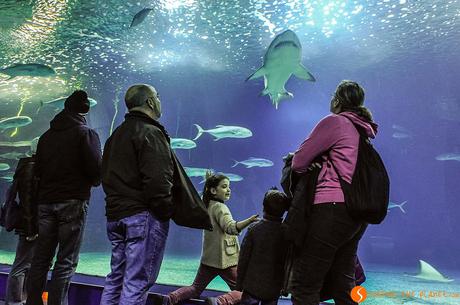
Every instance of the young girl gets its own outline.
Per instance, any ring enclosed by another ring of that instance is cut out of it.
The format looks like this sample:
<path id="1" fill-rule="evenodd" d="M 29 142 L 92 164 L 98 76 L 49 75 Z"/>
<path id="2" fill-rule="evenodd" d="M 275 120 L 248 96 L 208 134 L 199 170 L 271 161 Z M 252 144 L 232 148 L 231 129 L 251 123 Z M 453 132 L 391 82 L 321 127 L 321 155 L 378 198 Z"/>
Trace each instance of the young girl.
<path id="1" fill-rule="evenodd" d="M 235 291 L 237 272 L 237 266 L 240 248 L 237 236 L 243 229 L 253 222 L 258 221 L 258 215 L 254 215 L 242 221 L 238 222 L 234 220 L 230 211 L 224 203 L 229 200 L 231 192 L 229 179 L 225 176 L 220 174 L 211 174 L 209 171 L 206 176 L 206 181 L 203 193 L 203 201 L 207 207 L 213 226 L 213 231 L 204 231 L 203 246 L 201 261 L 197 274 L 192 286 L 184 287 L 170 293 L 165 299 L 164 304 L 168 304 L 172 305 L 184 300 L 192 298 L 198 298 L 210 282 L 218 275 L 225 281 L 232 291 L 218 297 L 218 298 L 207 298 L 208 304 L 229 305 L 239 303 L 241 296 L 241 292 Z"/>

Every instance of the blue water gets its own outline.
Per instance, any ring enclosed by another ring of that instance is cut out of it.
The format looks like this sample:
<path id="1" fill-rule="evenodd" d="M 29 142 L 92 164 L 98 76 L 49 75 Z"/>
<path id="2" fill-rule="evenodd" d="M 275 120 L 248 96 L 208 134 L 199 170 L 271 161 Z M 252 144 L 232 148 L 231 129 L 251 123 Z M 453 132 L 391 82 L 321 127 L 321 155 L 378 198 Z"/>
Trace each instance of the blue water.
<path id="1" fill-rule="evenodd" d="M 240 175 L 244 180 L 231 183 L 232 197 L 228 204 L 235 218 L 241 219 L 260 211 L 263 194 L 271 186 L 278 185 L 283 155 L 295 150 L 319 120 L 328 113 L 330 98 L 340 80 L 351 79 L 360 83 L 366 91 L 366 104 L 372 111 L 380 130 L 374 143 L 385 162 L 391 178 L 391 201 L 397 204 L 407 201 L 402 210 L 393 207 L 382 225 L 369 227 L 360 244 L 359 254 L 365 266 L 371 266 L 366 284 L 377 289 L 397 289 L 404 281 L 406 289 L 459 291 L 460 247 L 458 240 L 460 209 L 458 205 L 460 169 L 459 159 L 443 160 L 439 156 L 448 153 L 460 155 L 460 99 L 458 50 L 460 46 L 459 1 L 287 1 L 150 1 L 139 3 L 115 0 L 90 3 L 86 1 L 53 2 L 35 1 L 23 3 L 7 0 L 0 3 L 0 66 L 5 67 L 13 63 L 42 63 L 54 67 L 59 75 L 53 78 L 21 77 L 0 81 L 0 119 L 20 115 L 29 115 L 33 121 L 30 125 L 0 133 L 0 155 L 11 152 L 26 153 L 29 147 L 10 144 L 30 140 L 44 133 L 56 111 L 50 108 L 39 109 L 40 103 L 68 94 L 76 88 L 85 89 L 98 103 L 88 115 L 89 124 L 96 129 L 104 142 L 111 130 L 122 122 L 126 110 L 123 103 L 124 92 L 133 82 L 154 84 L 161 96 L 163 109 L 162 121 L 172 137 L 193 139 L 197 134 L 196 123 L 206 129 L 221 125 L 241 126 L 252 130 L 252 137 L 242 139 L 228 138 L 216 141 L 206 132 L 196 142 L 197 148 L 176 151 L 184 166 L 207 168 Z M 268 96 L 259 97 L 264 85 L 262 79 L 244 82 L 261 65 L 264 53 L 274 36 L 286 29 L 295 31 L 302 46 L 302 62 L 317 79 L 314 83 L 291 77 L 285 88 L 295 96 L 281 102 L 276 111 Z M 110 249 L 105 233 L 103 192 L 100 187 L 93 190 L 82 253 L 109 253 Z M 178 255 L 198 262 L 201 246 L 201 232 L 172 226 L 167 247 L 167 260 Z M 407 282 L 404 273 L 417 274 L 421 258 L 455 281 L 451 283 Z M 241 161 L 252 157 L 264 158 L 275 162 L 272 167 L 245 168 L 242 164 L 232 168 L 234 160 Z M 0 172 L 1 197 L 9 184 L 6 179 L 14 169 L 17 161 L 0 157 L 0 162 L 9 164 L 11 169 Z M 155 8 L 138 27 L 128 29 L 133 15 L 145 6 Z M 0 250 L 14 250 L 15 237 L 11 234 L 0 232 Z M 424 301 L 436 304 L 459 304 L 432 299 Z M 194 185 L 201 191 L 200 177 L 193 177 Z M 402 299 L 407 305 L 418 301 Z M 379 300 L 379 304 L 395 304 L 388 301 Z"/>

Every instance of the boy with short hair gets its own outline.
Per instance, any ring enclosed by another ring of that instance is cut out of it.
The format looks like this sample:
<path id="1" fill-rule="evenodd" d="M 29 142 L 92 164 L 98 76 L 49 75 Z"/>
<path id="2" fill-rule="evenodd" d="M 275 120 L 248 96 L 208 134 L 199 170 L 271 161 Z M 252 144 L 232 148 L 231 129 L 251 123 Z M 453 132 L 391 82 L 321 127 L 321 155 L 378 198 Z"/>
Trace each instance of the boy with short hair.
<path id="1" fill-rule="evenodd" d="M 263 219 L 249 227 L 242 243 L 240 253 L 237 270 L 237 282 L 236 289 L 244 292 L 240 304 L 245 305 L 277 305 L 283 283 L 284 269 L 284 261 L 287 247 L 284 245 L 282 228 L 281 227 L 283 215 L 289 206 L 289 200 L 286 194 L 275 189 L 271 189 L 265 194 L 263 202 L 264 211 L 263 215 Z"/>

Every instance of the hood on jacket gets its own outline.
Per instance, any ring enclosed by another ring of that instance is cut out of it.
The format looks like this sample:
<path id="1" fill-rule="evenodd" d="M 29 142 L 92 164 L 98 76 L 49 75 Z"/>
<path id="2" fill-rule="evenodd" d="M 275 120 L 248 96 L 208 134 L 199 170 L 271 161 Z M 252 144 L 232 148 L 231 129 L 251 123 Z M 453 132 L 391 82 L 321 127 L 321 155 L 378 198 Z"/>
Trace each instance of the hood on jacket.
<path id="1" fill-rule="evenodd" d="M 351 112 L 343 112 L 338 115 L 344 116 L 351 120 L 355 126 L 358 126 L 361 130 L 365 132 L 366 135 L 370 138 L 375 138 L 375 137 L 377 133 L 378 126 L 375 122 L 370 122 L 364 118 L 355 113 Z"/>
<path id="2" fill-rule="evenodd" d="M 80 125 L 86 125 L 86 121 L 85 117 L 77 113 L 74 113 L 64 109 L 64 110 L 57 114 L 54 118 L 50 123 L 50 125 L 51 129 L 58 130 L 64 130 Z"/>

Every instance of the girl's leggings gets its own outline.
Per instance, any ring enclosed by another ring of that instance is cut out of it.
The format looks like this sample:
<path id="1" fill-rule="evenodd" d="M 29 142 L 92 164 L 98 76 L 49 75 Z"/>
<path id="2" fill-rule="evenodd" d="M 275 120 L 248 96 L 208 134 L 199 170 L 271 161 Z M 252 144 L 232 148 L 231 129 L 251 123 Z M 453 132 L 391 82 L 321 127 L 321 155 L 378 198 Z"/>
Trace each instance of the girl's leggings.
<path id="1" fill-rule="evenodd" d="M 168 296 L 170 304 L 176 304 L 181 301 L 193 298 L 198 298 L 208 285 L 216 276 L 220 276 L 227 284 L 232 291 L 222 295 L 217 298 L 218 305 L 232 305 L 240 302 L 242 293 L 234 290 L 236 285 L 237 273 L 237 266 L 230 267 L 226 269 L 222 269 L 211 267 L 206 265 L 200 264 L 196 277 L 192 285 L 187 287 L 183 287 L 171 292 Z"/>

